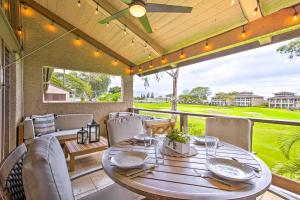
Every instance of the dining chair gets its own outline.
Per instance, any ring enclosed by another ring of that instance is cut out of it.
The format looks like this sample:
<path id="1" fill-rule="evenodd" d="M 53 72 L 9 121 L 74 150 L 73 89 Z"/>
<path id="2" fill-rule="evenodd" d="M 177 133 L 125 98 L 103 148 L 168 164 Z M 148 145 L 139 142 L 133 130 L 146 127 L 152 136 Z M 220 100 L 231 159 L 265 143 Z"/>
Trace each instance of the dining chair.
<path id="1" fill-rule="evenodd" d="M 170 120 L 172 119 L 154 119 L 152 120 L 145 120 L 144 122 L 144 126 L 146 130 L 149 129 L 151 130 L 153 135 L 166 134 L 170 133 L 174 128 L 175 127 L 175 123 Z"/>
<path id="2" fill-rule="evenodd" d="M 50 135 L 46 135 L 34 140 L 25 156 L 22 170 L 24 190 L 25 191 L 26 199 L 31 200 L 61 200 L 59 199 L 68 200 L 75 200 L 74 194 L 65 159 L 64 154 L 56 137 Z M 142 199 L 143 197 L 126 189 L 115 183 L 107 187 L 84 197 L 78 200 L 90 200 L 94 199 L 103 200 L 116 200 L 114 199 L 131 200 Z"/>
<path id="3" fill-rule="evenodd" d="M 115 118 L 107 120 L 107 128 L 108 140 L 109 146 L 113 145 L 124 140 L 131 138 L 138 134 L 140 134 L 144 132 L 143 128 L 142 121 L 139 116 L 127 116 L 125 117 Z"/>
<path id="4" fill-rule="evenodd" d="M 244 149 L 248 151 L 251 151 L 252 147 L 252 130 L 253 124 L 250 120 L 246 119 L 237 118 L 231 117 L 209 117 L 207 118 L 206 119 L 206 127 L 205 134 L 209 136 L 214 136 L 218 138 L 222 141 L 235 145 Z"/>

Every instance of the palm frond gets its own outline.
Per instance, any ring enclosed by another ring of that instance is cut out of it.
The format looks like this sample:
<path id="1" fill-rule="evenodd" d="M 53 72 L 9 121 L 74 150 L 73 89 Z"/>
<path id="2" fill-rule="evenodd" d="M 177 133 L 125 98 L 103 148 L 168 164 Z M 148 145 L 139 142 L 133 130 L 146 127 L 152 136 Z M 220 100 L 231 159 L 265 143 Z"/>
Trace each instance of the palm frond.
<path id="1" fill-rule="evenodd" d="M 278 163 L 276 164 L 272 167 L 272 171 L 278 174 L 290 177 L 291 178 L 295 178 L 293 179 L 299 180 L 300 178 L 300 160 L 293 160 L 291 161 L 287 161 L 282 163 Z"/>
<path id="2" fill-rule="evenodd" d="M 289 159 L 290 152 L 293 145 L 298 141 L 300 141 L 300 130 L 296 130 L 296 132 L 292 134 L 278 136 L 280 137 L 278 139 L 279 147 L 284 156 Z"/>

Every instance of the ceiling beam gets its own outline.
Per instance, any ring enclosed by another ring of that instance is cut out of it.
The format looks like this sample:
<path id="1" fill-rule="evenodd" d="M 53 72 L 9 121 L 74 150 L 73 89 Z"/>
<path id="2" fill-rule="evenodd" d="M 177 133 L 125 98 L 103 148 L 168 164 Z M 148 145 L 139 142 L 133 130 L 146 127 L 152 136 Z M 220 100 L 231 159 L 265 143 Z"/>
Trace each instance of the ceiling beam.
<path id="1" fill-rule="evenodd" d="M 238 1 L 239 4 L 243 12 L 243 13 L 249 22 L 256 20 L 262 17 L 262 12 L 261 14 L 260 6 L 257 0 L 249 0 L 245 1 Z"/>
<path id="2" fill-rule="evenodd" d="M 130 61 L 117 53 L 114 51 L 90 36 L 78 28 L 73 31 L 73 33 L 77 35 L 81 38 L 97 48 L 106 54 L 112 57 L 113 58 L 118 60 L 124 64 L 131 67 L 135 66 L 135 64 Z M 46 8 L 41 5 L 33 0 L 22 0 L 23 3 L 25 3 L 33 9 L 50 20 L 52 20 L 57 24 L 68 31 L 69 31 L 75 28 L 75 26 L 74 26 Z"/>
<path id="3" fill-rule="evenodd" d="M 153 53 L 159 56 L 163 55 L 165 52 L 165 50 L 154 40 L 145 32 L 129 20 L 126 18 L 122 17 L 115 20 L 120 23 L 120 25 L 125 27 L 126 25 L 127 31 L 129 31 L 141 40 L 142 43 L 147 42 L 150 48 L 152 49 Z M 110 1 L 96 0 L 86 0 L 89 2 L 93 2 L 95 7 L 96 7 L 97 3 L 102 10 L 103 10 L 105 15 L 109 16 L 114 14 L 118 12 L 119 10 L 113 7 L 109 2 Z"/>
<path id="4" fill-rule="evenodd" d="M 248 46 L 249 48 L 253 45 L 248 45 L 249 44 L 257 43 L 257 41 L 264 37 L 270 36 L 274 38 L 276 36 L 296 30 L 299 31 L 300 25 L 300 20 L 294 21 L 293 17 L 296 11 L 292 8 L 286 8 L 267 16 L 254 21 L 250 22 L 244 26 L 245 33 L 245 37 L 242 37 L 243 26 L 231 30 L 203 41 L 193 44 L 178 51 L 172 52 L 132 68 L 131 74 L 150 74 L 151 71 L 157 71 L 158 68 L 164 68 L 168 69 L 169 66 L 174 63 L 179 67 L 207 60 L 206 58 L 212 58 L 220 57 L 224 54 L 221 52 L 234 52 L 230 49 L 235 49 L 239 47 Z M 298 14 L 300 10 L 300 4 L 294 6 Z M 208 45 L 206 49 L 206 41 Z"/>

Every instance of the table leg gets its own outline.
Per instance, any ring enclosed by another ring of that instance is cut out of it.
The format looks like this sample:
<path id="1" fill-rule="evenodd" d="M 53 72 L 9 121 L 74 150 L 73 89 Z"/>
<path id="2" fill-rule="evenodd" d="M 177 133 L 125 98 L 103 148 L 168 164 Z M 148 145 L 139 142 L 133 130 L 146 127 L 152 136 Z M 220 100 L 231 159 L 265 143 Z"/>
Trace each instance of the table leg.
<path id="1" fill-rule="evenodd" d="M 69 167 L 70 171 L 74 171 L 75 169 L 75 157 L 74 156 L 70 154 L 70 158 Z"/>

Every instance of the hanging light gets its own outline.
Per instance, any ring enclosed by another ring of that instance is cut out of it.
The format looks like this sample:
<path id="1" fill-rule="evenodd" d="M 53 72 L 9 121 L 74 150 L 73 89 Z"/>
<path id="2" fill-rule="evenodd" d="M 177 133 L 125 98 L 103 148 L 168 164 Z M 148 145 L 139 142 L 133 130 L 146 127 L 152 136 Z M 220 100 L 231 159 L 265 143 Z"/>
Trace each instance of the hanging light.
<path id="1" fill-rule="evenodd" d="M 246 33 L 244 25 L 243 27 L 242 34 L 242 38 L 245 38 L 246 37 Z"/>
<path id="2" fill-rule="evenodd" d="M 179 57 L 181 59 L 185 58 L 185 55 L 183 49 L 181 49 Z"/>
<path id="3" fill-rule="evenodd" d="M 254 18 L 256 16 L 258 11 L 258 7 L 257 6 L 254 10 L 253 14 Z"/>
<path id="4" fill-rule="evenodd" d="M 106 25 L 106 27 L 109 27 L 109 22 L 107 22 Z"/>
<path id="5" fill-rule="evenodd" d="M 97 15 L 99 10 L 98 9 L 98 3 L 97 6 L 95 10 L 95 14 Z"/>
<path id="6" fill-rule="evenodd" d="M 296 7 L 293 7 L 294 11 L 293 20 L 295 23 L 298 19 L 298 13 L 296 9 L 294 8 Z"/>
<path id="7" fill-rule="evenodd" d="M 98 48 L 94 53 L 95 58 L 96 57 L 100 57 L 101 54 Z"/>
<path id="8" fill-rule="evenodd" d="M 133 40 L 132 38 L 131 45 L 134 46 L 135 42 L 134 38 Z"/>
<path id="9" fill-rule="evenodd" d="M 151 51 L 148 56 L 149 59 L 151 59 L 152 55 L 151 56 Z"/>
<path id="10" fill-rule="evenodd" d="M 167 63 L 167 61 L 165 57 L 163 56 L 162 55 L 161 62 L 163 64 Z"/>
<path id="11" fill-rule="evenodd" d="M 139 65 L 138 71 L 141 72 L 142 72 L 142 69 Z"/>
<path id="12" fill-rule="evenodd" d="M 81 2 L 82 1 L 78 0 L 77 5 L 79 7 L 81 7 Z"/>
<path id="13" fill-rule="evenodd" d="M 209 49 L 209 45 L 207 40 L 206 39 L 205 45 L 205 49 L 208 50 Z"/>
<path id="14" fill-rule="evenodd" d="M 18 35 L 22 35 L 22 26 L 21 24 L 18 28 L 17 33 L 18 31 Z"/>

